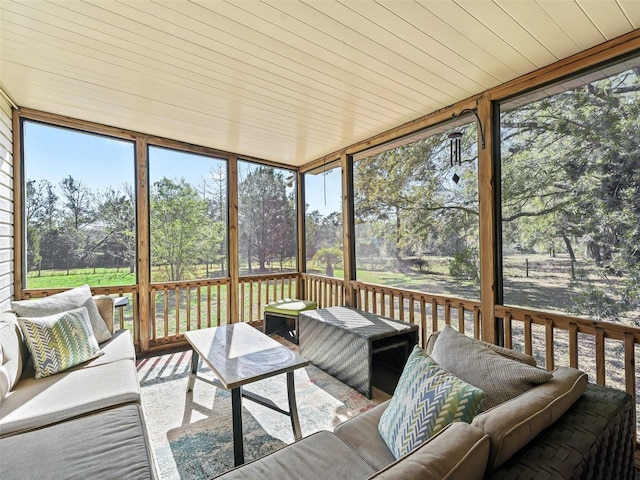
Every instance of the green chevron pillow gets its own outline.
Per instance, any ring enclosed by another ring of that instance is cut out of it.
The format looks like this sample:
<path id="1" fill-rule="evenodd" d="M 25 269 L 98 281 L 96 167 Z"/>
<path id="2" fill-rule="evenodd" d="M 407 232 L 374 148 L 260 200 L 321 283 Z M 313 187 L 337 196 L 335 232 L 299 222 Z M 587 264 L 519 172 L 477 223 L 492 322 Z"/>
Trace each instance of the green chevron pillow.
<path id="1" fill-rule="evenodd" d="M 103 354 L 99 347 L 93 332 L 88 312 L 86 307 L 81 307 L 77 309 L 48 316 L 35 318 L 19 317 L 18 321 L 33 359 L 36 379 L 46 377 L 58 373 Z"/>
<path id="2" fill-rule="evenodd" d="M 392 453 L 398 459 L 412 451 L 449 424 L 456 421 L 470 423 L 480 408 L 486 396 L 483 391 L 457 378 L 441 367 L 418 346 L 415 346 L 405 366 L 393 396 L 387 408 L 382 415 L 378 425 L 379 432 Z"/>

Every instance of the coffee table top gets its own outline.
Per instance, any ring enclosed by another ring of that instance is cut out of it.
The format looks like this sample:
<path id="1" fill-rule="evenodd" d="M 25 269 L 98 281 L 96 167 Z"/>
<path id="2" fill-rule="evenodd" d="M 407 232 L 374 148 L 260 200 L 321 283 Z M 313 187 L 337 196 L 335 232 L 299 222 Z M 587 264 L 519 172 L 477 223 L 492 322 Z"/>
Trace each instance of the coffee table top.
<path id="1" fill-rule="evenodd" d="M 310 363 L 305 358 L 274 340 L 246 323 L 237 323 L 211 328 L 190 331 L 185 333 L 185 338 L 206 364 L 214 373 L 226 389 L 231 389 L 272 376 L 306 366 Z"/>

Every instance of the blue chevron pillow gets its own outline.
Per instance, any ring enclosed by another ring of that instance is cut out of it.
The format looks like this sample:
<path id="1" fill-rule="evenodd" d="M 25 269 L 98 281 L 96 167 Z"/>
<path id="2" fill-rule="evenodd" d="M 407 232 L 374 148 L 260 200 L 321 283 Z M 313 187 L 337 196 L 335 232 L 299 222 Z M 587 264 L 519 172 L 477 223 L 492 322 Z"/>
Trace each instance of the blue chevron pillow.
<path id="1" fill-rule="evenodd" d="M 456 421 L 470 423 L 481 407 L 486 395 L 483 391 L 457 378 L 441 367 L 418 346 L 415 346 L 405 366 L 391 401 L 381 417 L 378 427 L 380 434 L 391 451 L 397 459 L 412 451 L 449 424 Z"/>
<path id="2" fill-rule="evenodd" d="M 33 359 L 35 371 L 35 378 L 41 378 L 58 373 L 103 354 L 99 347 L 93 332 L 88 312 L 85 306 L 80 308 L 44 317 L 31 318 L 19 317 L 18 321 Z"/>

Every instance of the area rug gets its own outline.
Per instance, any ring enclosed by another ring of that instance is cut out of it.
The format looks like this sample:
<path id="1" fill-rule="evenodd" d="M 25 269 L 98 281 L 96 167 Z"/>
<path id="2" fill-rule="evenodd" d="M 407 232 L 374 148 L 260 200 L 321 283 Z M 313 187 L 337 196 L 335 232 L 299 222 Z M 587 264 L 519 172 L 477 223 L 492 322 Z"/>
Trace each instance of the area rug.
<path id="1" fill-rule="evenodd" d="M 137 360 L 137 364 L 147 425 L 159 475 L 162 480 L 191 480 L 210 479 L 233 468 L 233 455 L 230 392 L 197 380 L 193 392 L 186 392 L 191 352 L 185 351 Z M 295 371 L 296 396 L 302 433 L 304 437 L 321 430 L 331 430 L 340 423 L 388 399 L 389 395 L 374 388 L 373 400 L 368 399 L 313 365 Z M 245 460 L 250 461 L 275 451 L 294 441 L 290 418 L 243 398 L 243 427 Z M 285 374 L 250 384 L 246 389 L 272 400 L 281 408 L 288 410 Z M 211 372 L 200 363 L 199 374 L 212 377 Z M 293 344 L 280 339 L 287 347 L 295 349 Z"/>

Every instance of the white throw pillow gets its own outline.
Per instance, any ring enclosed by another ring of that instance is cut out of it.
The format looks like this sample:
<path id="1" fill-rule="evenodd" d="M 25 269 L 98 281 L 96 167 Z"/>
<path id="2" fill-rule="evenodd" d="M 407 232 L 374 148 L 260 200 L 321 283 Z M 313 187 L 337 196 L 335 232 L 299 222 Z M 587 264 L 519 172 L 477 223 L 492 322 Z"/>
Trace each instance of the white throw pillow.
<path id="1" fill-rule="evenodd" d="M 435 361 L 454 375 L 468 383 L 484 391 L 488 395 L 482 409 L 487 410 L 519 395 L 530 389 L 535 385 L 546 382 L 552 378 L 552 372 L 517 361 L 506 358 L 492 350 L 459 332 L 447 325 L 438 337 L 432 351 L 432 357 Z"/>
<path id="2" fill-rule="evenodd" d="M 84 285 L 70 290 L 42 298 L 31 300 L 15 301 L 11 302 L 11 307 L 19 317 L 43 317 L 83 307 L 87 309 L 93 332 L 98 343 L 104 342 L 110 339 L 112 335 L 100 314 L 94 299 L 92 298 L 91 291 L 88 285 Z"/>

